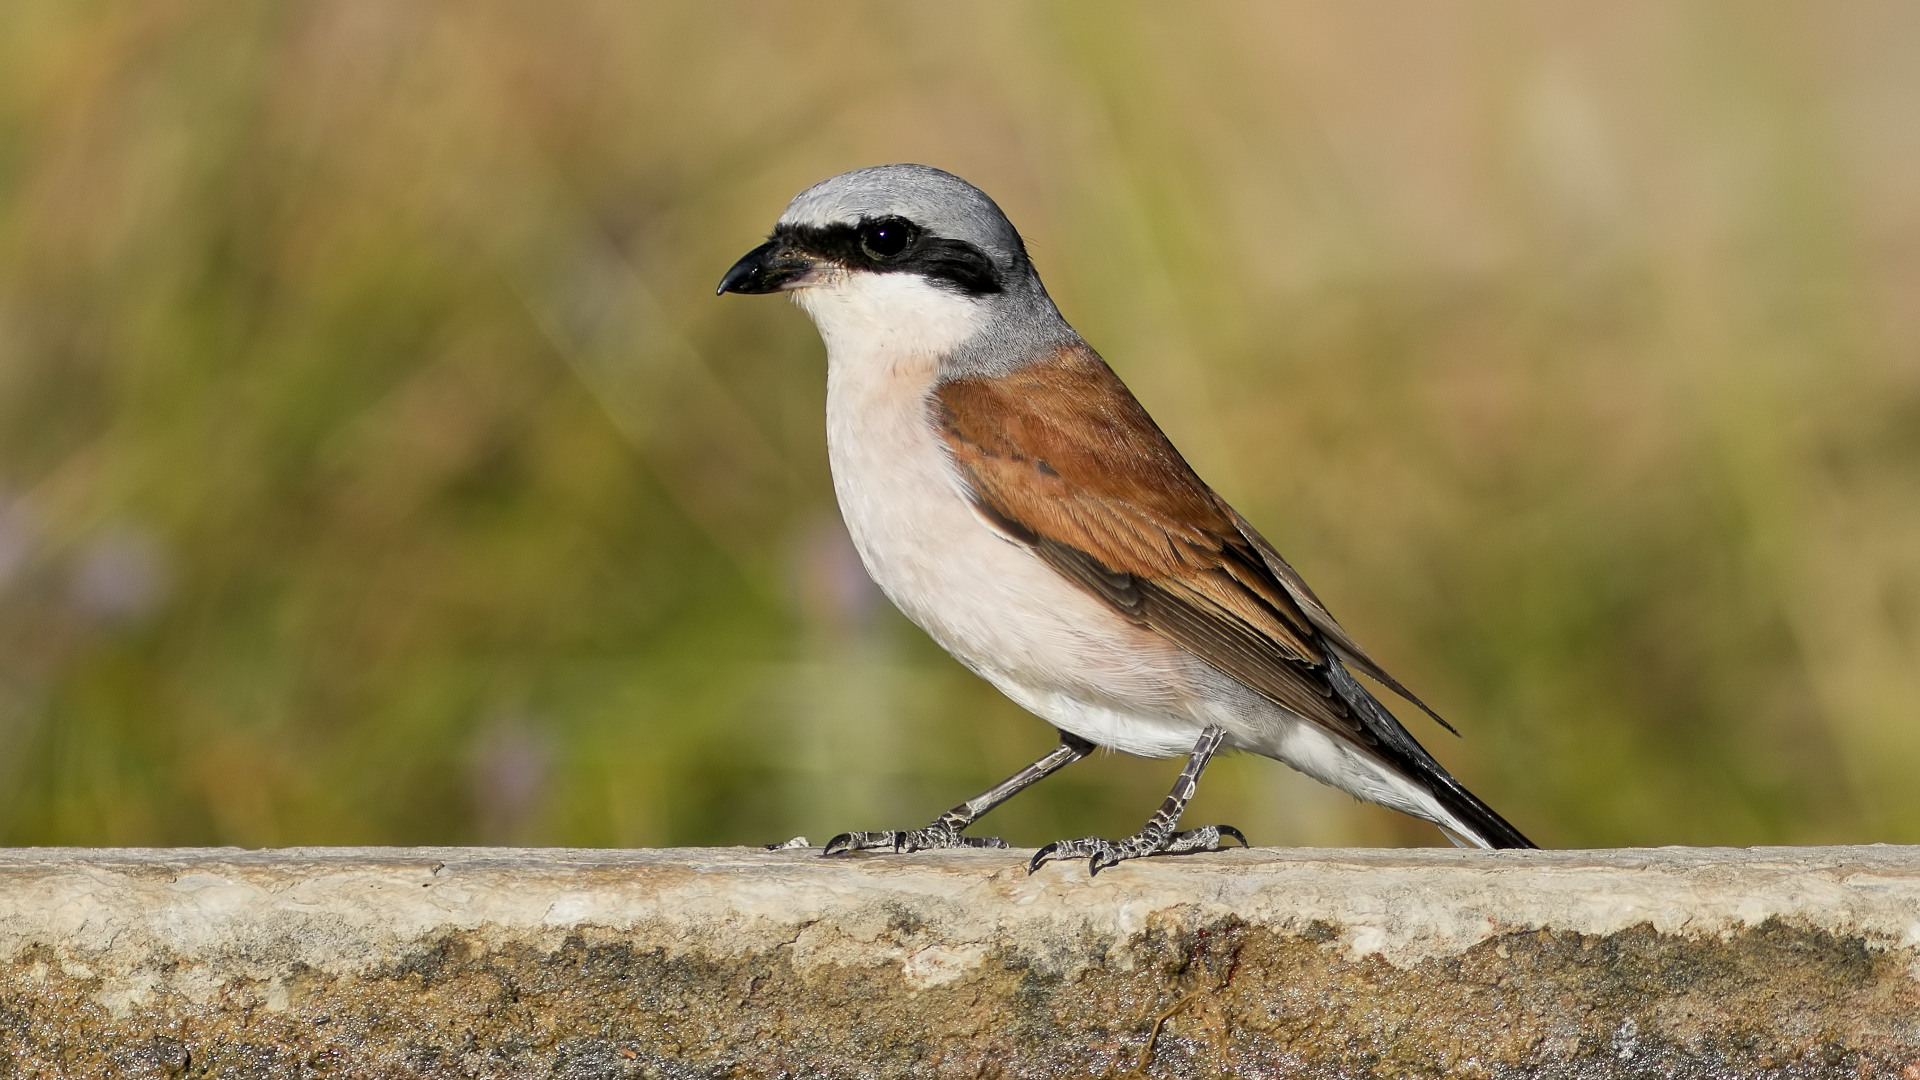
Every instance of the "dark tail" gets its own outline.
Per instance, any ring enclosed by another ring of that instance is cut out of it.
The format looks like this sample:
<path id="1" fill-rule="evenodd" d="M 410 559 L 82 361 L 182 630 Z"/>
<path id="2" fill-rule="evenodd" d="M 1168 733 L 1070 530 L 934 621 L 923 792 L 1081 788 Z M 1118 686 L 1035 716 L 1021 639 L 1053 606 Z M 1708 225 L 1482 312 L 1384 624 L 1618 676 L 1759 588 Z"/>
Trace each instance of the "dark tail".
<path id="1" fill-rule="evenodd" d="M 1412 777 L 1419 780 L 1447 811 L 1474 834 L 1466 838 L 1490 848 L 1529 849 L 1538 847 L 1457 781 L 1407 731 L 1389 711 L 1351 675 L 1331 647 L 1326 648 L 1330 685 L 1374 738 L 1381 754 Z"/>

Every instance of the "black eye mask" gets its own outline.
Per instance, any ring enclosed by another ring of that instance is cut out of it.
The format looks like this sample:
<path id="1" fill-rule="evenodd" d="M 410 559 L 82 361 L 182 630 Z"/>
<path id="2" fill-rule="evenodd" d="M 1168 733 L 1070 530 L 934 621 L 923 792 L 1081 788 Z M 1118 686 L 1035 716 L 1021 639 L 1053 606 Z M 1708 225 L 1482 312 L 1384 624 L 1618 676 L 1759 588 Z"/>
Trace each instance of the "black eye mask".
<path id="1" fill-rule="evenodd" d="M 932 235 L 910 220 L 898 217 L 863 219 L 860 223 L 823 226 L 780 225 L 770 239 L 779 244 L 853 269 L 884 273 L 914 273 L 936 284 L 970 296 L 997 294 L 1004 290 L 1001 272 L 987 253 L 971 243 Z"/>

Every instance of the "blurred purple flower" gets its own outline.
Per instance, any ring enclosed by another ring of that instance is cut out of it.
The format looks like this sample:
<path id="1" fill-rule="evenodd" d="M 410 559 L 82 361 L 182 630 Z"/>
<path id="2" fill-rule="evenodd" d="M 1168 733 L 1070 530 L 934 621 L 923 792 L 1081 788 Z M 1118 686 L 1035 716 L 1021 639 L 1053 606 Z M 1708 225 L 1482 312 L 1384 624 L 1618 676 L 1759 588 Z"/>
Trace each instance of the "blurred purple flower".
<path id="1" fill-rule="evenodd" d="M 551 761 L 548 740 L 536 729 L 519 719 L 506 719 L 480 730 L 473 747 L 471 785 L 481 839 L 490 843 L 522 843 L 528 839 L 528 831 L 546 793 Z"/>
<path id="2" fill-rule="evenodd" d="M 23 501 L 8 492 L 0 491 L 0 590 L 4 590 L 24 567 L 35 546 L 35 534 L 34 523 Z"/>
<path id="3" fill-rule="evenodd" d="M 85 543 L 78 553 L 69 583 L 69 598 L 75 610 L 88 621 L 110 625 L 124 625 L 139 621 L 156 609 L 165 597 L 170 583 L 168 561 L 164 549 L 151 530 L 135 525 L 120 525 L 109 528 Z"/>
<path id="4" fill-rule="evenodd" d="M 866 571 L 855 548 L 840 519 L 836 516 L 818 521 L 799 535 L 794 550 L 794 570 L 800 606 L 809 619 L 841 631 L 866 626 L 878 609 L 883 596 Z"/>

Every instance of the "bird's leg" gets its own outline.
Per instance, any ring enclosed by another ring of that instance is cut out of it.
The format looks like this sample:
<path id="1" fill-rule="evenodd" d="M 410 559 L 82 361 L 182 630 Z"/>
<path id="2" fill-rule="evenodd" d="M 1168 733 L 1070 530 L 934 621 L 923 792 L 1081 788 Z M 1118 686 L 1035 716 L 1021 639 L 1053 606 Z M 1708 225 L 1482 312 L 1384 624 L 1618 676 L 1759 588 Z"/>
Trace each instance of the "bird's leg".
<path id="1" fill-rule="evenodd" d="M 996 837 L 968 837 L 960 834 L 976 820 L 1014 795 L 1056 771 L 1086 756 L 1093 749 L 1092 744 L 1062 731 L 1060 745 L 1046 755 L 994 787 L 942 814 L 925 828 L 905 831 L 878 831 L 842 833 L 828 841 L 823 854 L 830 855 L 859 850 L 884 850 L 906 852 L 929 849 L 961 847 L 1006 848 L 1008 844 Z"/>
<path id="2" fill-rule="evenodd" d="M 1030 862 L 1029 873 L 1051 860 L 1087 856 L 1091 875 L 1127 859 L 1146 856 L 1220 850 L 1223 836 L 1231 837 L 1245 847 L 1247 842 L 1239 830 L 1227 825 L 1208 826 L 1183 832 L 1176 832 L 1180 817 L 1196 791 L 1198 779 L 1224 738 L 1224 729 L 1218 726 L 1206 726 L 1167 798 L 1138 834 L 1116 842 L 1094 837 L 1054 842 L 1040 849 Z"/>

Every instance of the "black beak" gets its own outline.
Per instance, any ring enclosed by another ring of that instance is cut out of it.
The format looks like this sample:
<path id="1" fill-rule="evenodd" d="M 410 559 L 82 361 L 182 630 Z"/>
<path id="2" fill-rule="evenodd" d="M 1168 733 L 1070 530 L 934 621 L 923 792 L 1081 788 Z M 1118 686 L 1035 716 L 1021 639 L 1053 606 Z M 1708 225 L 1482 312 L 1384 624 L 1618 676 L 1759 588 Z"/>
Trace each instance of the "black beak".
<path id="1" fill-rule="evenodd" d="M 815 261 L 787 247 L 779 241 L 770 240 L 741 257 L 723 277 L 716 291 L 716 296 L 730 292 L 742 294 L 763 294 L 779 291 L 815 268 Z"/>

